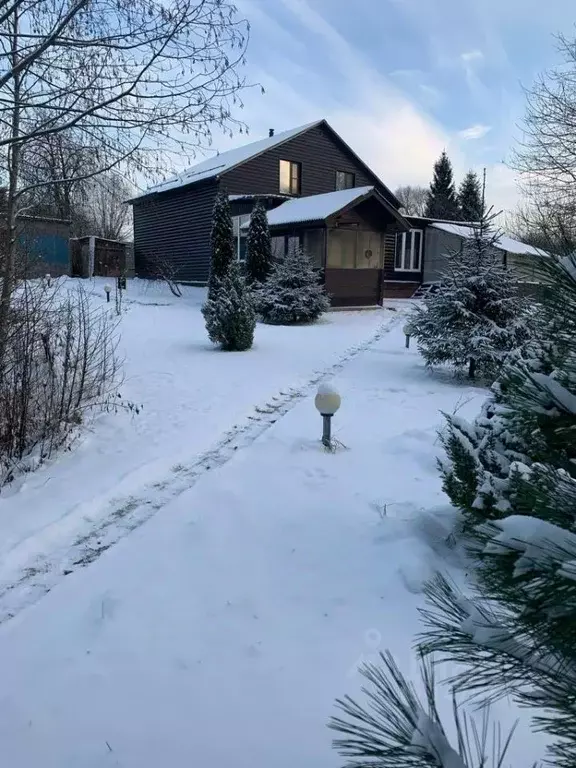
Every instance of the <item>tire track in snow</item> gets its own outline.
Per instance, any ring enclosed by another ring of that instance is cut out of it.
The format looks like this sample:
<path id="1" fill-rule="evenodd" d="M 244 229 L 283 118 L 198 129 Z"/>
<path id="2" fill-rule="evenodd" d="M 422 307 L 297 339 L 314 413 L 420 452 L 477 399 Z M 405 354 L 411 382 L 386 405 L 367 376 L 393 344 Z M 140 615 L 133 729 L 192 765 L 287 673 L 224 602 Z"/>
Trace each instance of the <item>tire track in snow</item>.
<path id="1" fill-rule="evenodd" d="M 402 316 L 399 312 L 397 317 L 388 318 L 368 340 L 347 349 L 335 364 L 315 373 L 301 386 L 282 390 L 262 405 L 255 406 L 253 415 L 249 415 L 244 423 L 231 429 L 210 449 L 189 462 L 174 466 L 170 475 L 160 482 L 145 486 L 140 494 L 117 499 L 109 504 L 110 510 L 94 527 L 74 541 L 38 558 L 20 572 L 8 583 L 0 584 L 0 624 L 14 617 L 23 609 L 39 600 L 69 575 L 99 558 L 101 554 L 141 525 L 171 501 L 193 487 L 202 476 L 226 464 L 238 451 L 248 447 L 281 418 L 312 393 L 315 387 L 322 379 L 336 375 L 354 358 L 368 349 L 399 324 Z"/>

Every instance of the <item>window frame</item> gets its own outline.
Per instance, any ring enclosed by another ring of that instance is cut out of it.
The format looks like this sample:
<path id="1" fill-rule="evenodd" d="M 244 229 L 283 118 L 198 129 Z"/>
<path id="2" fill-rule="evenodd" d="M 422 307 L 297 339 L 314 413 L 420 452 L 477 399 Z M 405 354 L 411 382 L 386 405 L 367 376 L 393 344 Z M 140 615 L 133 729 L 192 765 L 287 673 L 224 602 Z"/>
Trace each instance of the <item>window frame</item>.
<path id="1" fill-rule="evenodd" d="M 294 161 L 285 159 L 279 159 L 279 192 L 282 194 L 287 194 L 297 196 L 301 194 L 302 182 L 302 163 L 298 161 Z M 289 188 L 285 190 L 282 186 L 282 164 L 284 163 L 288 164 L 288 170 Z"/>
<path id="2" fill-rule="evenodd" d="M 338 191 L 355 188 L 356 176 L 354 172 L 345 171 L 339 170 L 335 170 L 335 190 Z M 351 178 L 352 183 L 348 186 L 339 186 L 339 175 L 343 175 L 344 179 Z"/>
<path id="3" fill-rule="evenodd" d="M 246 259 L 241 257 L 242 250 L 241 247 L 242 240 L 247 238 L 247 231 L 242 232 L 242 227 L 251 220 L 251 213 L 247 214 L 239 214 L 232 216 L 233 232 L 233 236 L 235 241 L 236 259 L 239 263 L 244 263 Z"/>
<path id="4" fill-rule="evenodd" d="M 411 229 L 407 232 L 396 233 L 394 261 L 394 270 L 397 272 L 406 272 L 417 273 L 422 271 L 422 257 L 424 237 L 424 230 L 420 229 Z M 420 235 L 418 252 L 415 254 L 415 247 L 416 234 Z M 409 234 L 410 238 L 410 246 L 408 251 L 406 246 Z M 399 249 L 399 237 L 401 240 L 400 258 L 398 261 Z M 408 262 L 409 266 L 406 266 L 407 262 L 407 255 L 409 259 Z M 417 266 L 414 266 L 415 262 Z"/>

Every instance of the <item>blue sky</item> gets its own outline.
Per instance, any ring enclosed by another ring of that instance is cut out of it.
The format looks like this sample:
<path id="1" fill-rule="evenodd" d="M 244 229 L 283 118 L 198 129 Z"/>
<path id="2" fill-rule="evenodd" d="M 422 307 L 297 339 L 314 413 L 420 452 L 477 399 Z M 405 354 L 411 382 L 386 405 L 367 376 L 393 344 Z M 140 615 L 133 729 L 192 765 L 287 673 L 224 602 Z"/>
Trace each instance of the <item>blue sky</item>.
<path id="1" fill-rule="evenodd" d="M 261 83 L 267 92 L 262 96 L 257 88 L 244 95 L 245 107 L 240 115 L 249 126 L 252 140 L 266 135 L 270 126 L 280 131 L 324 116 L 392 188 L 402 183 L 428 183 L 433 162 L 444 147 L 451 154 L 458 177 L 470 168 L 488 167 L 488 188 L 492 203 L 511 209 L 516 199 L 514 175 L 503 163 L 519 133 L 517 126 L 524 109 L 523 85 L 530 85 L 537 73 L 559 61 L 553 34 L 560 31 L 570 35 L 576 21 L 574 0 L 464 0 L 234 0 L 240 11 L 250 20 L 252 28 L 246 76 Z M 215 148 L 224 149 L 247 140 L 242 136 L 231 141 L 215 136 Z"/>

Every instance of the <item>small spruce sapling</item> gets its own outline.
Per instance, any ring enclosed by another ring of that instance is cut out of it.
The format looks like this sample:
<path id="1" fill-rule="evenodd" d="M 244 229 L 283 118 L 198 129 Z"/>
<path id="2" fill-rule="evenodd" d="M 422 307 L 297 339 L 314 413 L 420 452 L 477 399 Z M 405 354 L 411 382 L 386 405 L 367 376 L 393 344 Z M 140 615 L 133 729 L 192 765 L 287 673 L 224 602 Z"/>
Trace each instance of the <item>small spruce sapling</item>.
<path id="1" fill-rule="evenodd" d="M 233 263 L 224 277 L 214 279 L 212 292 L 209 296 L 202 310 L 206 323 L 206 327 L 211 341 L 220 345 L 224 351 L 244 351 L 252 347 L 256 322 L 256 317 L 249 290 L 237 264 Z"/>
<path id="2" fill-rule="evenodd" d="M 448 265 L 438 290 L 427 295 L 420 306 L 413 311 L 408 323 L 410 330 L 427 365 L 449 363 L 460 369 L 467 369 L 470 378 L 478 377 L 493 381 L 508 355 L 527 341 L 530 337 L 531 317 L 527 301 L 521 297 L 514 274 L 506 269 L 502 262 L 502 254 L 495 246 L 498 235 L 492 230 L 490 217 L 483 217 L 479 227 L 475 227 L 470 237 L 464 240 L 460 250 L 447 255 Z"/>
<path id="3" fill-rule="evenodd" d="M 268 280 L 254 292 L 258 311 L 263 321 L 272 324 L 290 324 L 315 322 L 330 307 L 330 301 L 307 253 L 297 246 L 289 250 L 285 257 L 274 264 Z"/>
<path id="4" fill-rule="evenodd" d="M 248 231 L 245 270 L 246 278 L 248 285 L 254 285 L 265 282 L 270 273 L 272 266 L 272 251 L 271 240 L 266 211 L 263 203 L 259 199 L 252 212 Z"/>

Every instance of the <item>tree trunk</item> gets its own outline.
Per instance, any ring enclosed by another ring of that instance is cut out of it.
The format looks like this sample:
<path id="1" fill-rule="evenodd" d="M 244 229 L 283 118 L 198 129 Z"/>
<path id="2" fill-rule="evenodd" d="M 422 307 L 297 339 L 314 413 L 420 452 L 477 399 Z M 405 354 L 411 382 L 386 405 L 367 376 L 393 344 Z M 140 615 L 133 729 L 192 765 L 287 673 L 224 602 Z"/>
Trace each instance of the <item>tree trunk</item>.
<path id="1" fill-rule="evenodd" d="M 8 178 L 6 222 L 7 238 L 4 264 L 2 270 L 2 288 L 0 296 L 0 375 L 3 368 L 9 329 L 9 318 L 12 295 L 15 281 L 16 241 L 17 195 L 18 186 L 21 148 L 19 143 L 15 142 L 8 148 Z M 18 137 L 20 128 L 21 92 L 21 74 L 14 74 L 13 105 L 10 130 L 12 137 Z M 11 63 L 14 68 L 18 62 L 18 49 L 19 27 L 18 11 L 15 11 L 12 19 L 13 29 L 11 57 Z"/>
<path id="2" fill-rule="evenodd" d="M 470 379 L 474 379 L 475 377 L 476 363 L 475 359 L 471 357 L 469 360 L 469 365 L 468 376 Z"/>

